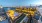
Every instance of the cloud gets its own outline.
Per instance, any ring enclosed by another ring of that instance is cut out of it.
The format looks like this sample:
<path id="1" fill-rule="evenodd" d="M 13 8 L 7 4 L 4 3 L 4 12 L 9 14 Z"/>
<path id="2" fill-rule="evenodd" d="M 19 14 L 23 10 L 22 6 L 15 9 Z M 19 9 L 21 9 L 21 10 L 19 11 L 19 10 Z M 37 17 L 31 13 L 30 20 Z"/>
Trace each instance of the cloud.
<path id="1" fill-rule="evenodd" d="M 42 5 L 42 0 L 36 0 L 33 2 L 31 2 L 31 4 L 40 5 Z"/>

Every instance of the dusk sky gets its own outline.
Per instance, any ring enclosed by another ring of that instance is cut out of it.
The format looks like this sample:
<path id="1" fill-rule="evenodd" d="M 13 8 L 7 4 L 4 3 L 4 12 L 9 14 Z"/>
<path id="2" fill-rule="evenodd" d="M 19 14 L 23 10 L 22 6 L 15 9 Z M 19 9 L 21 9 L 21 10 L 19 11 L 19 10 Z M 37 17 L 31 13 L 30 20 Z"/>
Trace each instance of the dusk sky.
<path id="1" fill-rule="evenodd" d="M 42 5 L 42 0 L 0 0 L 0 5 L 5 6 L 27 6 L 31 4 L 32 5 Z"/>

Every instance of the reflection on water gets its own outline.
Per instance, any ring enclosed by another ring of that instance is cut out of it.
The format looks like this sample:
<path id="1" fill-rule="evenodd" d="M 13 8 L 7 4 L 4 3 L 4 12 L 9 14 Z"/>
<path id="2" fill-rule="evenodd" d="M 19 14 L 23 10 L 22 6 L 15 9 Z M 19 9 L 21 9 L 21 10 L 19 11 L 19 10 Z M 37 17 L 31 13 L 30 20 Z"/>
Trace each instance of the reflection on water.
<path id="1" fill-rule="evenodd" d="M 0 16 L 0 21 L 2 21 L 6 19 L 6 17 L 2 16 Z"/>
<path id="2" fill-rule="evenodd" d="M 42 7 L 38 7 L 38 11 L 39 11 L 41 15 L 39 19 L 38 23 L 42 23 L 42 10 L 41 12 L 42 8 Z"/>
<path id="3" fill-rule="evenodd" d="M 16 17 L 20 16 L 18 15 L 22 13 L 19 13 L 15 12 L 14 16 Z M 1 21 L 5 20 L 5 17 L 0 16 L 0 21 Z M 27 22 L 28 18 L 26 17 L 24 17 L 23 21 L 26 22 Z M 41 16 L 38 22 L 39 23 L 41 23 L 42 21 L 42 16 Z M 9 8 L 4 8 L 5 11 L 9 10 L 7 9 Z M 42 12 L 40 8 L 39 10 L 40 14 Z M 13 9 L 12 7 L 11 9 Z M 38 18 L 37 16 L 36 18 Z M 36 21 L 37 21 L 37 20 L 36 19 Z M 21 20 L 21 22 L 22 22 L 22 21 Z"/>

